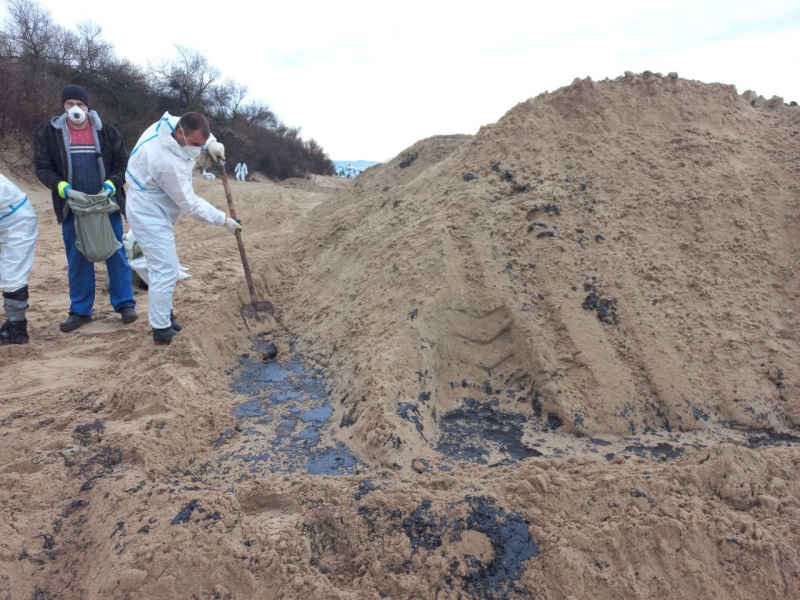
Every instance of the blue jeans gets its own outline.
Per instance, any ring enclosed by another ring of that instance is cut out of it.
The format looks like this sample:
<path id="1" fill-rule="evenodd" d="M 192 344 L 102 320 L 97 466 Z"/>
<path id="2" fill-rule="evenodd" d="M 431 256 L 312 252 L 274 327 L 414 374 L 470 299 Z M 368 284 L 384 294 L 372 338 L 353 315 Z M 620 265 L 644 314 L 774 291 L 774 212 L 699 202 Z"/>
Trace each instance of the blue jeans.
<path id="1" fill-rule="evenodd" d="M 91 316 L 95 297 L 95 272 L 94 263 L 88 260 L 76 247 L 76 233 L 74 223 L 74 216 L 71 211 L 62 224 L 62 235 L 67 255 L 70 299 L 70 313 L 85 316 Z M 124 248 L 120 248 L 105 261 L 108 271 L 110 283 L 109 288 L 110 301 L 115 312 L 119 312 L 123 306 L 135 306 L 131 281 L 131 271 Z M 108 215 L 117 240 L 121 241 L 123 230 L 122 218 L 119 211 Z"/>

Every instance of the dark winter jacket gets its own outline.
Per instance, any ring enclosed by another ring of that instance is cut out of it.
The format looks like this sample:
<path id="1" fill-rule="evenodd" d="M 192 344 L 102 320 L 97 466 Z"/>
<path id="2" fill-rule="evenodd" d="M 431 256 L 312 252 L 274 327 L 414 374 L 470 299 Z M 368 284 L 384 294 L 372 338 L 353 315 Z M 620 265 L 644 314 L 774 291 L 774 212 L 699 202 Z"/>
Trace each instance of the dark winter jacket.
<path id="1" fill-rule="evenodd" d="M 66 113 L 39 124 L 34 133 L 34 166 L 37 178 L 51 190 L 53 206 L 59 224 L 70 214 L 66 200 L 61 198 L 58 193 L 58 185 L 62 180 L 72 184 L 72 163 L 69 147 L 69 133 L 66 121 Z M 113 126 L 102 122 L 96 112 L 89 111 L 88 116 L 94 135 L 102 181 L 110 180 L 116 188 L 116 194 L 113 199 L 120 207 L 120 211 L 125 215 L 125 173 L 129 157 L 122 136 Z"/>

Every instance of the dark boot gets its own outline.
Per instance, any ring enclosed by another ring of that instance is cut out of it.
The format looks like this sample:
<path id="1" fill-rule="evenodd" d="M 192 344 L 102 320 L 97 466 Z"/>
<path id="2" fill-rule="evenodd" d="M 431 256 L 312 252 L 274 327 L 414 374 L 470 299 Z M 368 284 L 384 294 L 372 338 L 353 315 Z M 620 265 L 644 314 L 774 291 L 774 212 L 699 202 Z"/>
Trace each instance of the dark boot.
<path id="1" fill-rule="evenodd" d="M 124 324 L 128 324 L 133 322 L 137 320 L 138 316 L 135 310 L 134 306 L 127 305 L 121 307 L 119 311 Z"/>
<path id="2" fill-rule="evenodd" d="M 87 316 L 70 313 L 68 317 L 64 322 L 60 323 L 60 329 L 62 332 L 66 332 L 74 330 L 92 321 L 92 316 Z"/>
<path id="3" fill-rule="evenodd" d="M 4 345 L 15 344 L 27 344 L 29 340 L 27 329 L 27 320 L 23 320 L 19 321 L 6 321 L 0 329 L 0 344 Z"/>
<path id="4" fill-rule="evenodd" d="M 183 326 L 179 324 L 175 321 L 174 313 L 171 310 L 170 315 L 170 328 L 178 332 L 182 330 Z"/>
<path id="5" fill-rule="evenodd" d="M 178 332 L 170 327 L 169 328 L 159 329 L 152 328 L 154 342 L 156 345 L 169 345 Z"/>

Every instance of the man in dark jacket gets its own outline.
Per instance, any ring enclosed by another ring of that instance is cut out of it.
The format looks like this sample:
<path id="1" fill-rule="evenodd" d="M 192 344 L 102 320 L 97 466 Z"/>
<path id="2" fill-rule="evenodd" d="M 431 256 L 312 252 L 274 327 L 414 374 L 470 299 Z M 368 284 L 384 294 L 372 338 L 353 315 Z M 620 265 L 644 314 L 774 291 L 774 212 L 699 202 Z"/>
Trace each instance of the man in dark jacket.
<path id="1" fill-rule="evenodd" d="M 70 298 L 71 303 L 67 320 L 60 324 L 61 331 L 71 331 L 92 320 L 92 311 L 95 298 L 95 266 L 76 247 L 75 218 L 68 205 L 69 191 L 73 190 L 92 195 L 108 190 L 120 208 L 120 212 L 110 213 L 109 218 L 116 237 L 121 241 L 123 230 L 121 214 L 125 215 L 125 191 L 123 187 L 128 158 L 123 138 L 113 126 L 102 122 L 96 112 L 91 110 L 87 92 L 80 86 L 70 85 L 61 90 L 64 113 L 40 124 L 34 134 L 34 165 L 37 177 L 52 193 L 53 206 L 57 220 L 61 225 L 67 255 Z M 123 247 L 105 261 L 108 270 L 110 299 L 114 310 L 120 313 L 124 323 L 132 323 L 137 317 L 131 282 L 131 270 Z"/>

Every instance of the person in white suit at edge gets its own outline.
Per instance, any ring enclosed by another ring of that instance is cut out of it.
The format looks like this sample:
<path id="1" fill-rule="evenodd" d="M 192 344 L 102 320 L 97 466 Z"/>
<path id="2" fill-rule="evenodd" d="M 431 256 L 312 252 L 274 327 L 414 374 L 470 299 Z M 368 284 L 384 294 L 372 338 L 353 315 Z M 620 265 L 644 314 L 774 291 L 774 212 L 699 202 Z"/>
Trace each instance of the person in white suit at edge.
<path id="1" fill-rule="evenodd" d="M 173 292 L 179 276 L 179 265 L 173 228 L 178 219 L 185 215 L 209 224 L 226 227 L 232 234 L 241 229 L 241 224 L 196 195 L 192 186 L 192 175 L 196 159 L 205 148 L 215 160 L 225 159 L 223 145 L 211 134 L 207 119 L 202 114 L 190 112 L 179 118 L 167 113 L 143 133 L 131 154 L 126 171 L 126 180 L 129 189 L 127 215 L 130 227 L 147 261 L 149 279 L 148 300 L 149 319 L 155 345 L 168 345 L 182 327 L 175 321 L 173 309 Z"/>
<path id="2" fill-rule="evenodd" d="M 34 249 L 38 231 L 38 221 L 36 213 L 25 193 L 4 176 L 0 174 L 0 283 L 6 320 L 0 329 L 0 345 L 27 344 L 29 340 L 27 328 L 26 310 L 28 306 L 28 276 L 34 261 Z"/>

